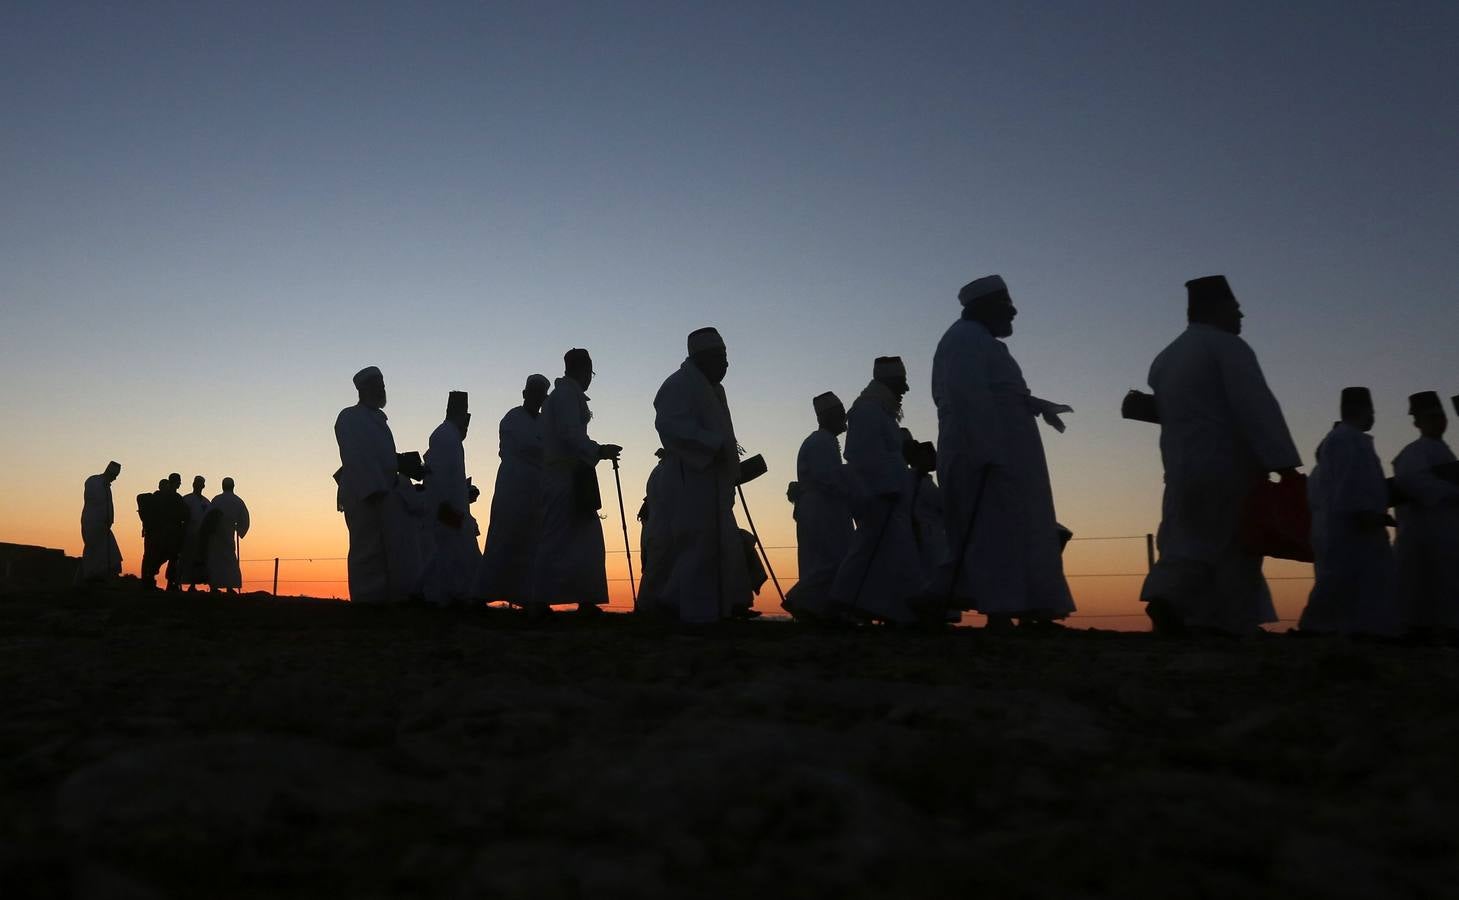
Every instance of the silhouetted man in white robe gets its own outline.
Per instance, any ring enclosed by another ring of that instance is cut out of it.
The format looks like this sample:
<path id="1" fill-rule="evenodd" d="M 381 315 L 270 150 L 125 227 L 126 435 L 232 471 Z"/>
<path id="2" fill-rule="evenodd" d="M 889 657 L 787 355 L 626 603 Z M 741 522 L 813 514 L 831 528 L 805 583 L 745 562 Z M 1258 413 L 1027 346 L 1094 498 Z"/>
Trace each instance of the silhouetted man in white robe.
<path id="1" fill-rule="evenodd" d="M 1224 276 L 1213 276 L 1187 281 L 1189 327 L 1156 357 L 1148 374 L 1161 429 L 1160 446 L 1166 482 L 1158 538 L 1160 559 L 1144 583 L 1141 595 L 1156 631 L 1177 632 L 1188 626 L 1232 634 L 1250 633 L 1277 618 L 1262 570 L 1262 557 L 1244 549 L 1239 537 L 1242 510 L 1251 491 L 1273 471 L 1289 476 L 1302 463 L 1278 404 L 1268 386 L 1254 352 L 1240 337 L 1242 312 Z"/>
<path id="2" fill-rule="evenodd" d="M 203 520 L 209 508 L 209 501 L 203 492 L 206 485 L 205 477 L 198 475 L 193 479 L 191 492 L 182 498 L 188 512 L 188 524 L 182 548 L 178 558 L 179 584 L 186 585 L 189 592 L 194 591 L 197 584 L 207 584 L 206 553 L 199 536 Z"/>
<path id="3" fill-rule="evenodd" d="M 451 606 L 465 602 L 479 559 L 476 549 L 475 523 L 470 514 L 470 491 L 465 469 L 464 441 L 469 429 L 468 395 L 461 391 L 450 391 L 448 399 L 446 418 L 431 434 L 425 460 L 426 505 L 430 516 L 431 553 L 423 573 L 423 591 L 426 601 L 438 606 Z"/>
<path id="4" fill-rule="evenodd" d="M 1411 395 L 1409 412 L 1421 436 L 1404 448 L 1392 462 L 1397 487 L 1407 500 L 1397 507 L 1398 527 L 1396 553 L 1399 572 L 1400 607 L 1406 628 L 1419 637 L 1451 637 L 1459 627 L 1459 485 L 1441 475 L 1435 468 L 1455 465 L 1455 455 L 1443 439 L 1448 421 L 1437 393 L 1429 391 Z"/>
<path id="5" fill-rule="evenodd" d="M 1074 605 L 1064 574 L 1049 473 L 1036 418 L 1063 432 L 1061 416 L 1071 408 L 1033 396 L 1003 339 L 1011 335 L 1016 311 L 1004 280 L 995 274 L 968 283 L 959 293 L 963 316 L 946 331 L 935 352 L 931 388 L 938 415 L 937 471 L 945 505 L 949 560 L 946 573 L 939 577 L 936 593 L 951 597 L 953 605 L 986 614 L 990 629 L 1009 628 L 1014 617 L 1029 625 L 1045 625 L 1074 611 Z"/>
<path id="6" fill-rule="evenodd" d="M 666 451 L 660 448 L 655 451 L 657 461 L 646 482 L 644 499 L 637 517 L 641 525 L 640 536 L 640 578 L 635 611 L 677 619 L 678 611 L 669 607 L 663 596 L 672 568 L 672 543 L 671 514 L 674 507 L 673 487 L 676 480 L 671 474 Z"/>
<path id="7" fill-rule="evenodd" d="M 524 607 L 530 599 L 531 581 L 537 536 L 541 523 L 540 489 L 543 449 L 541 410 L 550 389 L 548 378 L 535 374 L 528 378 L 522 394 L 523 402 L 506 413 L 499 423 L 499 463 L 492 500 L 485 548 L 478 570 L 473 596 L 488 602 L 503 601 Z"/>
<path id="8" fill-rule="evenodd" d="M 393 436 L 383 410 L 388 400 L 381 370 L 371 365 L 353 376 L 360 402 L 341 411 L 334 426 L 342 464 L 335 477 L 339 485 L 338 499 L 350 536 L 348 563 L 350 596 L 353 603 L 400 603 L 408 600 L 417 587 L 419 576 L 418 529 L 406 511 L 398 485 L 398 463 Z"/>
<path id="9" fill-rule="evenodd" d="M 902 400 L 908 389 L 906 369 L 900 357 L 881 357 L 874 361 L 873 378 L 853 404 L 848 414 L 845 452 L 856 528 L 849 550 L 833 581 L 832 593 L 838 606 L 851 610 L 853 615 L 890 623 L 911 624 L 921 619 L 912 602 L 924 594 L 927 586 L 912 528 L 910 487 L 899 425 Z"/>
<path id="10" fill-rule="evenodd" d="M 216 517 L 216 522 L 210 532 L 207 549 L 208 582 L 212 590 L 239 590 L 242 584 L 240 564 L 235 539 L 245 538 L 250 528 L 249 510 L 243 500 L 234 493 L 235 482 L 232 478 L 226 477 L 221 482 L 222 492 L 214 497 L 209 503 L 209 515 Z"/>
<path id="11" fill-rule="evenodd" d="M 902 427 L 903 452 L 907 465 L 913 532 L 927 582 L 933 583 L 950 558 L 946 534 L 945 506 L 941 491 L 932 475 L 936 468 L 936 452 L 932 445 L 916 441 L 908 429 Z"/>
<path id="12" fill-rule="evenodd" d="M 83 541 L 83 549 L 80 575 L 83 582 L 95 583 L 120 575 L 122 557 L 113 533 L 114 513 L 111 486 L 121 472 L 121 464 L 111 460 L 102 473 L 88 477 L 85 482 L 83 496 L 83 508 L 80 522 Z"/>
<path id="13" fill-rule="evenodd" d="M 620 446 L 596 443 L 588 436 L 587 427 L 592 417 L 585 392 L 593 381 L 592 361 L 588 351 L 576 347 L 564 354 L 565 375 L 557 380 L 542 409 L 543 461 L 541 488 L 542 522 L 536 550 L 530 611 L 535 615 L 547 614 L 551 605 L 576 603 L 580 613 L 597 613 L 608 602 L 604 539 L 598 511 L 601 506 L 595 467 L 600 460 L 619 458 Z"/>
<path id="14" fill-rule="evenodd" d="M 715 328 L 702 328 L 690 333 L 687 340 L 688 358 L 662 384 L 654 399 L 655 426 L 665 453 L 665 493 L 671 500 L 667 510 L 653 509 L 652 515 L 666 514 L 670 538 L 668 579 L 660 595 L 660 603 L 684 623 L 702 624 L 749 613 L 753 597 L 746 566 L 745 551 L 732 510 L 739 473 L 739 449 L 722 382 L 729 368 L 725 343 Z"/>
<path id="15" fill-rule="evenodd" d="M 1315 558 L 1315 582 L 1299 622 L 1299 632 L 1317 634 L 1360 634 L 1396 637 L 1400 628 L 1394 593 L 1394 558 L 1387 531 L 1389 491 L 1383 468 L 1369 434 L 1375 418 L 1371 395 L 1366 387 L 1344 388 L 1340 401 L 1341 419 L 1320 443 L 1307 487 L 1312 520 L 1311 540 Z"/>
<path id="16" fill-rule="evenodd" d="M 813 397 L 813 407 L 819 427 L 802 442 L 797 455 L 797 479 L 792 488 L 796 529 L 799 580 L 786 594 L 784 607 L 799 620 L 814 621 L 836 618 L 831 590 L 836 576 L 850 549 L 853 533 L 850 478 L 843 460 L 839 436 L 847 431 L 847 413 L 841 400 L 831 391 Z"/>

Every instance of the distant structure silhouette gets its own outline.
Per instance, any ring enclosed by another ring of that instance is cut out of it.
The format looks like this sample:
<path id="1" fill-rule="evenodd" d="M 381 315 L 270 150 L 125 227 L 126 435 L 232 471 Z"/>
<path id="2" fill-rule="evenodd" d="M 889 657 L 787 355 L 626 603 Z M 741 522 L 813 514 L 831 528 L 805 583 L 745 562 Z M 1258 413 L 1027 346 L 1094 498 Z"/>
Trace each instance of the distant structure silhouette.
<path id="1" fill-rule="evenodd" d="M 464 441 L 469 429 L 468 394 L 463 391 L 450 391 L 448 398 L 445 419 L 431 434 L 425 460 L 426 506 L 430 513 L 430 552 L 423 570 L 423 593 L 426 601 L 438 606 L 460 606 L 467 601 L 480 559 L 477 541 L 477 523 L 471 512 L 471 485 L 465 471 Z"/>
<path id="2" fill-rule="evenodd" d="M 1144 584 L 1141 595 L 1156 631 L 1173 633 L 1189 626 L 1234 634 L 1248 633 L 1277 618 L 1262 570 L 1263 557 L 1245 548 L 1239 538 L 1243 506 L 1254 488 L 1272 471 L 1291 478 L 1302 463 L 1278 404 L 1250 347 L 1240 338 L 1242 310 L 1224 276 L 1210 276 L 1187 281 L 1188 328 L 1157 356 L 1148 373 L 1161 429 L 1160 444 L 1165 483 L 1158 543 L 1161 557 Z"/>
<path id="3" fill-rule="evenodd" d="M 526 606 L 530 599 L 532 568 L 541 521 L 541 490 L 543 447 L 541 411 L 551 387 L 546 376 L 535 374 L 528 378 L 522 392 L 522 403 L 507 411 L 498 425 L 500 465 L 497 471 L 485 546 L 473 591 L 475 597 L 487 602 L 504 601 L 517 606 Z"/>
<path id="4" fill-rule="evenodd" d="M 1076 609 L 1063 572 L 1060 540 L 1045 453 L 1035 418 L 1039 417 L 1060 433 L 1065 427 L 1060 416 L 1072 408 L 1034 396 L 1003 339 L 1011 336 L 1017 312 L 1005 281 L 996 274 L 970 281 L 958 294 L 963 314 L 942 336 L 933 359 L 932 392 L 938 415 L 938 479 L 945 501 L 950 561 L 938 580 L 936 592 L 951 598 L 954 607 L 984 612 L 992 629 L 1010 627 L 1015 617 L 1028 626 L 1046 625 Z"/>
<path id="5" fill-rule="evenodd" d="M 788 487 L 788 496 L 793 504 L 796 527 L 799 581 L 787 592 L 785 607 L 798 621 L 821 622 L 840 619 L 833 604 L 832 587 L 837 571 L 849 552 L 853 533 L 850 476 L 843 461 L 840 437 L 847 429 L 847 411 L 837 394 L 828 391 L 815 396 L 811 401 L 818 427 L 800 444 L 796 464 L 796 480 Z"/>
<path id="6" fill-rule="evenodd" d="M 726 344 L 717 329 L 705 326 L 688 334 L 686 359 L 661 385 L 654 398 L 655 428 L 666 456 L 660 498 L 652 507 L 652 515 L 665 515 L 668 530 L 667 579 L 652 596 L 657 611 L 686 623 L 702 624 L 751 614 L 752 592 L 744 545 L 733 512 L 736 487 L 740 477 L 740 450 L 723 382 L 729 368 Z"/>
<path id="7" fill-rule="evenodd" d="M 221 482 L 222 492 L 212 498 L 202 531 L 208 535 L 206 549 L 209 586 L 211 590 L 231 593 L 242 588 L 241 571 L 236 541 L 246 537 L 250 527 L 249 511 L 242 498 L 234 493 L 235 483 L 231 477 L 224 477 Z M 211 527 L 205 522 L 212 518 Z"/>
<path id="8" fill-rule="evenodd" d="M 1396 638 L 1401 628 L 1394 600 L 1394 558 L 1387 531 L 1389 491 L 1383 468 L 1369 433 L 1376 419 L 1371 393 L 1366 387 L 1348 387 L 1341 392 L 1339 420 L 1318 447 L 1308 485 L 1316 579 L 1298 626 L 1302 634 L 1360 634 Z"/>
<path id="9" fill-rule="evenodd" d="M 1396 546 L 1402 614 L 1407 629 L 1418 638 L 1459 638 L 1459 477 L 1454 454 L 1443 438 L 1448 422 L 1437 392 L 1423 391 L 1409 397 L 1409 413 L 1420 436 L 1405 447 L 1392 462 L 1396 485 L 1406 501 L 1397 507 L 1398 532 Z"/>
<path id="10" fill-rule="evenodd" d="M 171 591 L 179 590 L 177 561 L 187 532 L 189 517 L 188 507 L 176 490 L 181 477 L 177 475 L 177 482 L 171 478 L 160 480 L 156 492 L 137 495 L 138 510 L 143 526 L 144 550 L 141 571 L 141 579 L 145 588 L 156 589 L 156 576 L 165 562 L 167 569 L 167 588 Z"/>
<path id="11" fill-rule="evenodd" d="M 593 380 L 592 358 L 587 350 L 575 347 L 564 355 L 565 375 L 557 380 L 542 409 L 543 463 L 541 486 L 542 522 L 535 554 L 530 611 L 536 616 L 547 615 L 552 605 L 576 603 L 580 613 L 597 614 L 608 601 L 604 539 L 598 511 L 602 506 L 595 467 L 599 461 L 619 458 L 621 446 L 597 443 L 588 436 L 587 427 L 592 418 L 586 393 Z"/>
<path id="12" fill-rule="evenodd" d="M 189 592 L 195 591 L 198 584 L 207 584 L 206 552 L 199 537 L 202 524 L 210 505 L 209 499 L 203 493 L 206 483 L 204 476 L 198 475 L 193 478 L 191 492 L 182 498 L 188 512 L 188 522 L 181 550 L 177 562 L 179 573 L 176 583 L 187 586 Z"/>
<path id="13" fill-rule="evenodd" d="M 372 365 L 356 373 L 353 379 L 359 402 L 339 412 L 334 428 L 342 465 L 334 475 L 339 486 L 338 502 L 349 532 L 348 572 L 351 600 L 365 604 L 402 603 L 417 591 L 419 576 L 419 530 L 407 510 L 401 490 L 414 490 L 407 485 L 401 486 L 395 442 L 384 411 L 388 399 L 382 372 Z"/>
<path id="14" fill-rule="evenodd" d="M 122 557 L 113 533 L 114 509 L 111 486 L 122 470 L 121 464 L 111 460 L 102 473 L 88 477 L 84 485 L 83 508 L 80 522 L 83 542 L 83 554 L 79 575 L 84 583 L 99 584 L 121 573 Z"/>
<path id="15" fill-rule="evenodd" d="M 915 606 L 928 588 L 928 574 L 923 568 L 913 532 L 911 494 L 914 483 L 908 477 L 900 427 L 903 397 L 909 390 L 906 367 L 901 357 L 888 356 L 875 359 L 871 378 L 848 412 L 844 455 L 851 487 L 852 510 L 856 525 L 848 552 L 837 572 L 831 589 L 834 602 L 858 618 L 897 624 L 913 624 L 922 618 Z"/>

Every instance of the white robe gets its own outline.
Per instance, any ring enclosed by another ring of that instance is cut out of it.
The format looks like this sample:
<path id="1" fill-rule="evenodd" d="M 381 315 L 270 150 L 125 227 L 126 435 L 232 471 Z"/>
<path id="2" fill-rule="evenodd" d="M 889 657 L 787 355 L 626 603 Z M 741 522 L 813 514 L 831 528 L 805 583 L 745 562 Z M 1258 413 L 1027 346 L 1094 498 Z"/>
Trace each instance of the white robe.
<path id="1" fill-rule="evenodd" d="M 335 477 L 339 484 L 339 501 L 350 536 L 348 563 L 350 598 L 355 603 L 402 603 L 416 590 L 419 579 L 419 552 L 416 521 L 407 513 L 405 501 L 398 486 L 395 443 L 384 411 L 359 404 L 341 410 L 334 427 L 342 464 Z M 378 495 L 373 502 L 366 499 Z"/>
<path id="2" fill-rule="evenodd" d="M 240 539 L 246 536 L 250 526 L 249 512 L 243 500 L 234 493 L 223 492 L 210 500 L 209 511 L 218 513 L 218 521 L 210 536 L 206 550 L 208 583 L 212 588 L 242 589 L 241 571 L 234 534 Z"/>
<path id="3" fill-rule="evenodd" d="M 1032 395 L 1020 368 L 1003 342 L 994 338 L 982 323 L 960 319 L 946 331 L 935 352 L 931 387 L 938 414 L 938 479 L 945 504 L 948 562 L 938 580 L 937 593 L 951 596 L 956 605 L 988 614 L 1063 617 L 1076 609 L 1063 572 L 1060 542 L 1047 464 L 1036 418 L 1053 405 Z"/>
<path id="4" fill-rule="evenodd" d="M 189 493 L 182 498 L 189 512 L 189 521 L 177 564 L 181 577 L 176 580 L 178 584 L 188 585 L 207 584 L 206 560 L 206 549 L 200 545 L 199 533 L 202 522 L 210 506 L 208 498 L 200 493 Z"/>
<path id="5" fill-rule="evenodd" d="M 446 420 L 431 433 L 424 461 L 428 470 L 425 480 L 425 505 L 432 550 L 423 569 L 422 581 L 425 600 L 436 605 L 448 605 L 464 600 L 468 595 L 480 558 L 476 543 L 475 524 L 469 509 L 469 490 L 465 469 L 463 436 L 456 424 Z M 459 524 L 454 527 L 440 521 L 439 512 L 444 503 L 459 519 Z"/>
<path id="6" fill-rule="evenodd" d="M 542 423 L 540 414 L 535 417 L 520 405 L 507 412 L 499 424 L 500 462 L 496 477 L 485 548 L 478 570 L 473 595 L 487 601 L 505 601 L 521 607 L 530 599 L 531 579 L 537 535 L 541 525 Z"/>
<path id="7" fill-rule="evenodd" d="M 1148 374 L 1161 424 L 1160 445 L 1165 484 L 1158 540 L 1160 559 L 1144 583 L 1141 600 L 1165 599 L 1188 625 L 1238 634 L 1254 631 L 1262 624 L 1277 620 L 1262 568 L 1262 557 L 1249 554 L 1238 541 L 1241 512 L 1251 489 L 1273 471 L 1302 465 L 1279 406 L 1267 385 L 1253 350 L 1238 336 L 1208 325 L 1193 323 L 1156 357 Z"/>
<path id="8" fill-rule="evenodd" d="M 911 483 L 913 528 L 921 561 L 929 583 L 947 565 L 950 557 L 946 531 L 945 502 L 940 488 L 930 474 L 924 474 L 910 468 L 907 473 Z"/>
<path id="9" fill-rule="evenodd" d="M 1398 532 L 1396 550 L 1399 573 L 1400 608 L 1406 625 L 1412 627 L 1459 628 L 1459 486 L 1433 475 L 1433 467 L 1456 460 L 1454 454 L 1442 439 L 1420 437 L 1402 450 L 1392 463 L 1399 490 L 1409 499 L 1397 507 Z"/>
<path id="10" fill-rule="evenodd" d="M 919 619 L 909 601 L 926 592 L 927 586 L 912 527 L 910 487 L 899 424 L 883 403 L 895 403 L 894 393 L 877 383 L 854 402 L 848 412 L 845 454 L 852 492 L 852 511 L 857 525 L 848 552 L 833 581 L 832 594 L 836 603 L 883 621 L 909 623 Z"/>
<path id="11" fill-rule="evenodd" d="M 1323 440 L 1316 451 L 1317 461 L 1308 480 L 1316 579 L 1298 626 L 1304 632 L 1347 634 L 1356 633 L 1391 636 L 1399 632 L 1399 619 L 1394 599 L 1394 559 L 1386 528 L 1360 528 L 1354 518 L 1359 514 L 1383 515 L 1388 506 L 1388 490 L 1383 467 L 1375 451 L 1371 436 L 1352 426 L 1339 422 Z"/>
<path id="12" fill-rule="evenodd" d="M 83 542 L 83 550 L 80 575 L 83 580 L 101 579 L 118 575 L 121 571 L 122 556 L 112 531 L 114 520 L 114 509 L 112 500 L 111 483 L 103 473 L 87 477 L 84 485 L 83 506 L 80 523 Z"/>
<path id="13" fill-rule="evenodd" d="M 723 386 L 712 384 L 688 358 L 662 384 L 654 399 L 655 426 L 665 452 L 666 495 L 670 497 L 667 526 L 670 536 L 668 580 L 663 584 L 660 603 L 686 623 L 713 623 L 753 603 L 744 549 L 732 509 L 739 470 L 737 444 Z"/>
<path id="14" fill-rule="evenodd" d="M 794 509 L 798 550 L 798 582 L 787 592 L 784 607 L 794 614 L 824 617 L 833 614 L 832 588 L 837 572 L 850 550 L 853 534 L 850 477 L 842 460 L 840 442 L 831 432 L 818 428 L 803 441 L 797 455 L 797 481 L 800 493 Z"/>
<path id="15" fill-rule="evenodd" d="M 532 584 L 532 603 L 537 605 L 578 604 L 604 605 L 608 602 L 603 531 L 597 512 L 579 511 L 574 499 L 574 470 L 585 465 L 595 478 L 600 446 L 586 435 L 590 414 L 582 387 L 570 377 L 557 378 L 542 410 L 543 464 L 541 487 L 542 522 L 536 547 Z"/>
<path id="16" fill-rule="evenodd" d="M 642 519 L 640 538 L 640 567 L 641 581 L 638 591 L 636 611 L 657 611 L 678 615 L 678 610 L 670 606 L 663 593 L 672 569 L 672 531 L 670 524 L 675 501 L 673 491 L 677 479 L 671 476 L 666 456 L 659 459 L 647 480 L 645 490 L 646 517 Z"/>

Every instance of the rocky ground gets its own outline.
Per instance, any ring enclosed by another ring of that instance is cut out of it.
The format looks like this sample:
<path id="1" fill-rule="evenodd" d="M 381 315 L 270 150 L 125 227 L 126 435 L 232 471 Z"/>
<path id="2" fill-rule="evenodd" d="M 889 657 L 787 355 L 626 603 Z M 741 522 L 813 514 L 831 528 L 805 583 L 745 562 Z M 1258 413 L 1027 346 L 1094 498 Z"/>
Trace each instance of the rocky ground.
<path id="1" fill-rule="evenodd" d="M 1452 896 L 1458 879 L 1459 669 L 1455 652 L 1273 637 L 1245 642 L 1171 643 L 1136 634 L 1073 632 L 1049 636 L 811 632 L 789 623 L 744 623 L 697 635 L 663 631 L 621 617 L 531 625 L 509 612 L 447 614 L 251 596 L 227 600 L 117 592 L 0 596 L 0 894 L 6 897 L 747 897 L 1089 896 L 1294 897 Z"/>

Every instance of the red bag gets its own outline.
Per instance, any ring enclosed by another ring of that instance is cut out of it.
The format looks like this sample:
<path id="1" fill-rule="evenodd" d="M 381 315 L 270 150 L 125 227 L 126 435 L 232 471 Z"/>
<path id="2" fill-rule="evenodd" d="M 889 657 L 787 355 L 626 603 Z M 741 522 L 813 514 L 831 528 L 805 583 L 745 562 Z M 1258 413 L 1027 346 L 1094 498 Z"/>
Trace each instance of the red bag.
<path id="1" fill-rule="evenodd" d="M 1315 560 L 1311 544 L 1311 520 L 1307 497 L 1307 475 L 1296 473 L 1276 482 L 1262 480 L 1249 494 L 1242 514 L 1241 542 L 1246 551 L 1263 556 L 1305 562 Z"/>

